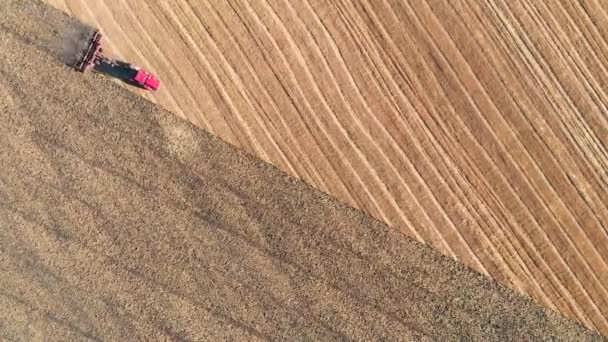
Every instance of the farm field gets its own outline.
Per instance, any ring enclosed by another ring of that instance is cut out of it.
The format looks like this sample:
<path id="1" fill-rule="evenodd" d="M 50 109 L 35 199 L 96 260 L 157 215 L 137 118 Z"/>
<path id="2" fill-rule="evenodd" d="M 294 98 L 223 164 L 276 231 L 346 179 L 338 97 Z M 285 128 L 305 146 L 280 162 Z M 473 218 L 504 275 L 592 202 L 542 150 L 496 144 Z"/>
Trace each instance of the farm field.
<path id="1" fill-rule="evenodd" d="M 487 341 L 546 339 L 557 341 L 602 341 L 602 337 L 421 244 L 365 214 L 347 206 L 263 162 L 240 151 L 117 85 L 101 75 L 76 73 L 58 62 L 56 40 L 82 26 L 62 13 L 36 1 L 6 0 L 0 11 L 0 237 L 0 339 L 9 341 L 242 340 L 397 340 L 428 341 L 461 339 Z"/>
<path id="2" fill-rule="evenodd" d="M 158 72 L 163 83 L 158 94 L 146 95 L 163 107 L 349 205 L 358 208 L 410 236 L 532 298 L 542 304 L 603 333 L 608 333 L 608 62 L 608 2 L 593 0 L 575 1 L 389 1 L 359 2 L 337 1 L 244 1 L 46 0 L 50 4 L 100 28 L 107 38 L 107 51 Z"/>

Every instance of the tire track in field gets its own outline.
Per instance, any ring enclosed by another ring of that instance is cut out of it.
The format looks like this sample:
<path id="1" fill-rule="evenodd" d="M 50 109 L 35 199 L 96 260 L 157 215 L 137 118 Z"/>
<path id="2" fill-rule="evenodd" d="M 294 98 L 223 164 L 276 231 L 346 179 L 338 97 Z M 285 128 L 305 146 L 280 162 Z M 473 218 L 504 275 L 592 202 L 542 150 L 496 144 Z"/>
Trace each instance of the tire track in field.
<path id="1" fill-rule="evenodd" d="M 580 78 L 572 77 L 560 71 L 569 69 L 561 67 L 560 69 L 557 65 L 562 65 L 568 60 L 560 50 L 559 41 L 555 40 L 551 34 L 547 33 L 542 35 L 550 40 L 553 40 L 555 48 L 548 48 L 542 49 L 543 45 L 537 43 L 533 45 L 538 46 L 537 52 L 541 55 L 540 59 L 545 61 L 550 69 L 549 75 L 553 77 L 553 82 L 558 88 L 570 109 L 576 115 L 569 121 L 571 129 L 579 131 L 575 134 L 579 139 L 583 138 L 582 144 L 586 146 L 585 151 L 587 155 L 593 156 L 592 160 L 599 167 L 598 171 L 605 181 L 608 180 L 608 162 L 605 157 L 606 151 L 604 144 L 600 141 L 594 128 L 591 127 L 588 122 L 591 115 L 586 115 L 587 112 L 596 113 L 598 112 L 591 107 L 593 101 L 577 100 L 577 93 L 580 93 L 580 87 L 572 86 L 572 84 L 580 84 Z M 522 10 L 526 14 L 517 17 L 524 17 L 519 22 L 523 29 L 525 29 L 523 21 L 527 18 L 533 21 L 531 24 L 547 32 L 553 32 L 545 26 L 543 20 L 539 20 L 536 11 L 529 6 Z M 557 52 L 561 58 L 551 58 L 551 52 L 546 50 L 552 50 Z M 598 122 L 597 126 L 601 127 L 605 120 L 602 124 Z M 559 64 L 553 61 L 559 60 Z M 582 96 L 588 95 L 583 92 Z M 524 6 L 525 2 L 520 5 Z"/>
<path id="2" fill-rule="evenodd" d="M 538 202 L 542 205 L 547 212 L 554 221 L 556 223 L 560 221 L 555 215 L 556 215 L 555 211 L 551 208 L 544 205 L 545 201 L 539 199 Z M 533 195 L 544 197 L 537 187 L 532 184 L 527 185 L 532 187 L 531 190 Z M 566 234 L 567 240 L 571 245 L 573 251 L 578 252 L 578 248 L 573 244 L 569 234 Z M 530 169 L 530 167 L 526 167 L 526 168 L 522 170 L 516 161 L 512 159 L 511 161 L 518 169 L 519 173 L 523 174 L 524 170 L 526 169 Z M 496 122 L 493 124 L 488 124 L 488 129 L 492 130 L 492 127 L 500 127 Z M 586 258 L 580 258 L 580 260 L 584 265 L 588 267 L 588 263 Z M 587 276 L 595 277 L 595 273 L 588 268 L 589 272 Z M 440 27 L 440 25 L 432 25 L 428 23 L 423 26 L 426 27 Z M 594 302 L 590 297 L 589 301 L 592 306 L 596 305 L 595 300 Z M 596 296 L 596 300 L 600 300 L 605 297 L 600 295 Z M 543 178 L 543 172 L 539 170 L 539 174 L 541 177 L 541 183 Z M 484 110 L 483 113 L 492 113 L 492 109 L 488 110 Z M 475 94 L 474 90 L 470 90 L 466 93 Z M 455 70 L 466 70 L 466 68 L 455 68 Z M 580 282 L 579 285 L 583 288 L 586 293 L 587 291 Z M 487 96 L 482 97 L 490 99 L 491 104 L 491 97 Z M 576 272 L 578 270 L 578 266 L 572 271 Z M 451 58 L 451 60 L 458 60 L 458 58 Z M 602 264 L 602 260 L 600 259 L 600 265 Z M 555 228 L 559 229 L 559 225 Z M 605 288 L 601 289 L 605 292 Z M 495 104 L 493 109 L 496 109 Z M 550 183 L 545 182 L 546 185 Z M 497 117 L 501 118 L 501 115 Z M 519 142 L 516 139 L 515 142 Z M 575 279 L 579 279 L 576 276 Z M 580 226 L 576 226 L 577 228 Z M 490 118 L 490 116 L 487 117 Z M 499 141 L 499 139 L 496 140 Z"/>
<path id="3" fill-rule="evenodd" d="M 600 272 L 597 273 L 602 274 L 601 270 Z M 592 271 L 592 272 L 594 272 Z M 592 273 L 592 274 L 594 274 Z M 606 283 L 604 282 L 604 283 Z M 601 229 L 601 228 L 600 228 Z M 583 231 L 584 231 L 584 230 Z"/>
<path id="4" fill-rule="evenodd" d="M 426 27 L 430 26 L 431 25 L 426 25 Z"/>
<path id="5" fill-rule="evenodd" d="M 503 3 L 496 1 L 452 1 L 449 6 L 433 0 L 410 3 L 390 1 L 373 2 L 307 1 L 292 4 L 277 1 L 239 2 L 173 0 L 172 6 L 156 1 L 129 3 L 123 0 L 105 0 L 106 12 L 127 11 L 126 15 L 100 21 L 92 10 L 83 10 L 86 0 L 46 0 L 110 27 L 108 38 L 124 55 L 159 67 L 159 73 L 168 75 L 156 101 L 169 108 L 180 108 L 184 116 L 229 141 L 388 223 L 478 270 L 504 282 L 548 306 L 608 334 L 608 115 L 608 68 L 604 65 L 608 55 L 606 6 L 599 0 Z M 137 10 L 151 15 L 138 19 Z M 163 28 L 175 35 L 159 35 Z"/>
<path id="6" fill-rule="evenodd" d="M 332 70 L 326 57 L 321 54 L 320 58 L 326 70 L 325 74 L 329 74 L 332 81 L 340 97 L 346 105 L 349 115 L 356 123 L 355 130 L 361 134 L 367 139 L 368 143 L 361 144 L 361 146 L 367 146 L 369 143 L 377 149 L 367 154 L 370 155 L 377 153 L 381 155 L 393 172 L 395 177 L 399 179 L 401 183 L 407 190 L 419 209 L 417 209 L 424 217 L 428 223 L 421 223 L 424 225 L 430 225 L 435 228 L 433 223 L 430 223 L 429 213 L 420 204 L 419 200 L 413 194 L 411 190 L 399 173 L 387 154 L 379 147 L 377 143 L 366 130 L 363 123 L 355 114 L 352 107 L 344 97 L 344 92 L 340 90 L 342 88 L 336 78 L 336 73 Z M 353 86 L 356 93 L 356 98 L 363 99 L 363 111 L 367 112 L 372 119 L 374 125 L 385 134 L 386 138 L 394 145 L 398 146 L 398 144 L 386 129 L 386 128 L 379 124 L 378 120 L 371 113 L 368 105 L 361 95 L 360 91 L 350 79 L 348 86 Z M 455 257 L 454 253 L 443 237 L 442 233 L 436 230 L 436 234 L 440 236 L 441 242 L 446 253 Z M 385 181 L 376 174 L 376 179 L 381 186 Z M 308 37 L 311 38 L 312 34 L 306 28 L 306 26 L 302 25 L 303 30 L 307 32 Z M 477 266 L 482 272 L 486 272 L 481 264 L 477 260 Z M 426 185 L 416 170 L 416 176 L 425 187 Z M 405 158 L 408 163 L 408 168 L 415 170 L 414 166 Z M 398 153 L 403 157 L 403 150 L 398 147 Z M 297 17 L 296 12 L 290 8 L 292 14 Z M 314 50 L 320 52 L 320 48 L 316 45 Z M 340 60 L 342 69 L 345 64 Z M 344 74 L 350 75 L 348 70 Z M 286 4 L 287 8 L 292 5 Z M 337 56 L 335 49 L 334 56 Z M 401 211 L 401 207 L 396 209 Z M 449 220 L 448 225 L 452 224 Z M 370 130 L 374 128 L 367 127 Z M 328 40 L 331 41 L 331 36 Z M 453 225 L 452 228 L 456 229 Z"/>
<path id="7" fill-rule="evenodd" d="M 270 144 L 276 153 L 266 154 L 262 146 L 259 150 L 264 160 L 273 161 L 274 159 L 269 156 L 278 154 L 281 159 L 274 162 L 277 164 L 283 165 L 290 174 L 296 174 L 296 170 L 282 149 L 272 137 L 276 135 L 275 132 L 271 132 L 269 128 L 269 120 L 264 121 L 265 118 L 268 118 L 268 114 L 264 112 L 264 109 L 257 102 L 257 109 L 254 103 L 255 101 L 250 97 L 242 80 L 236 71 L 236 67 L 229 62 L 224 54 L 220 51 L 216 41 L 212 37 L 210 38 L 213 51 L 220 57 L 223 65 L 229 69 L 230 78 L 236 81 L 236 86 L 240 95 L 246 102 L 250 109 L 242 112 L 247 113 L 253 110 L 260 112 L 262 117 L 252 116 L 256 124 L 262 129 L 262 133 L 256 133 L 256 136 L 269 141 L 261 146 Z M 202 60 L 205 60 L 204 54 L 202 50 L 196 46 L 193 39 L 184 28 L 180 26 L 184 33 L 195 48 L 195 50 Z M 177 16 L 170 8 L 166 7 L 167 11 L 172 13 L 173 18 L 177 20 L 178 16 L 186 19 L 187 15 Z M 245 127 L 247 126 L 243 117 L 237 109 L 236 113 Z M 255 135 L 250 131 L 244 132 L 250 136 Z M 206 37 L 209 38 L 208 32 L 203 28 L 203 32 L 207 33 Z"/>
<path id="8" fill-rule="evenodd" d="M 266 43 L 262 38 L 270 37 L 265 26 L 258 27 L 261 32 L 255 31 L 256 27 L 249 22 L 238 9 L 228 2 L 230 9 L 246 27 L 247 32 L 254 41 L 256 45 L 262 52 L 265 67 L 270 71 L 288 100 L 287 102 L 295 112 L 292 118 L 297 120 L 303 124 L 306 132 L 313 141 L 314 139 L 314 144 L 300 144 L 304 148 L 314 146 L 316 154 L 322 158 L 326 163 L 331 171 L 324 174 L 328 177 L 328 189 L 332 190 L 331 186 L 334 186 L 332 193 L 342 194 L 352 199 L 357 194 L 346 179 L 339 177 L 336 161 L 331 159 L 327 149 L 316 133 L 319 131 L 317 123 L 312 123 L 306 119 L 311 107 L 306 104 L 301 104 L 300 93 L 293 94 L 288 90 L 292 88 L 298 89 L 297 85 L 293 87 L 290 86 L 293 79 L 291 74 L 287 75 L 289 79 L 285 80 L 280 76 L 285 74 L 278 72 L 272 67 L 273 63 L 282 63 L 278 65 L 287 65 L 284 55 L 277 54 L 273 56 L 265 46 L 268 44 L 277 51 L 279 50 L 276 40 L 268 39 Z M 340 188 L 340 192 L 335 192 L 335 187 L 336 183 Z M 357 198 L 356 202 L 362 202 Z M 265 75 L 260 74 L 261 77 Z"/>
<path id="9" fill-rule="evenodd" d="M 605 176 L 606 170 L 598 166 L 597 155 L 592 147 L 593 143 L 593 137 L 589 135 L 589 130 L 584 121 L 580 119 L 581 114 L 577 109 L 568 93 L 564 90 L 563 85 L 556 76 L 554 67 L 552 67 L 536 46 L 537 46 L 526 33 L 526 29 L 522 27 L 522 23 L 507 9 L 503 10 L 505 16 L 502 20 L 514 22 L 512 34 L 521 43 L 525 50 L 529 52 L 528 57 L 540 71 L 534 74 L 540 77 L 541 89 L 548 91 L 545 96 L 554 104 L 559 112 L 566 115 L 566 117 L 560 117 L 563 127 L 570 136 L 571 140 L 579 150 L 579 153 L 589 158 L 588 163 L 597 164 L 592 167 L 596 170 L 598 178 L 602 179 L 601 184 L 608 184 Z M 551 95 L 552 92 L 557 93 L 558 97 Z M 502 11 L 496 10 L 497 14 Z"/>
<path id="10" fill-rule="evenodd" d="M 111 10 L 112 6 L 108 6 L 104 1 L 97 2 L 98 6 L 103 5 L 110 14 L 105 20 L 111 20 L 115 23 L 109 26 L 110 28 L 118 30 L 118 38 L 127 41 L 126 46 L 122 45 L 119 47 L 107 34 L 104 36 L 104 40 L 109 47 L 107 51 L 119 58 L 124 58 L 125 51 L 132 51 L 140 61 L 150 66 L 152 65 L 148 59 L 144 55 L 141 50 L 146 51 L 146 45 L 135 45 L 133 41 L 123 28 L 123 24 L 119 24 L 116 20 Z M 180 107 L 172 93 L 168 92 L 164 92 L 168 100 L 167 106 L 178 115 L 182 117 L 187 117 L 182 107 Z M 88 16 L 94 20 L 97 28 L 102 28 L 106 25 L 100 25 L 101 23 L 95 20 L 95 14 L 86 2 L 82 2 L 82 6 L 88 14 Z M 146 97 L 150 99 L 155 99 L 157 103 L 160 99 L 160 95 L 155 96 L 147 94 Z M 145 32 L 145 30 L 139 25 L 140 30 L 136 31 L 131 31 L 135 34 L 139 32 Z M 140 24 L 136 20 L 129 20 L 125 22 Z M 164 58 L 160 60 L 170 65 Z M 150 46 L 156 47 L 155 43 Z M 166 103 L 164 100 L 162 103 Z"/>
<path id="11" fill-rule="evenodd" d="M 595 222 L 599 224 L 602 221 L 597 221 L 599 220 L 597 216 L 594 216 L 596 220 Z M 552 150 L 548 147 L 546 148 L 550 151 Z M 552 154 L 554 153 L 551 153 L 553 156 L 555 159 L 555 155 Z M 528 120 L 530 119 L 526 117 L 525 119 Z M 574 184 L 572 184 L 572 186 L 577 186 Z M 581 195 L 580 192 L 577 194 Z M 595 211 L 593 214 L 596 215 Z M 575 190 L 578 191 L 578 189 Z M 600 232 L 601 234 L 601 229 Z M 524 97 L 525 99 L 525 96 Z M 588 205 L 588 202 L 587 203 Z M 604 235 L 605 237 L 605 234 Z"/>
<path id="12" fill-rule="evenodd" d="M 354 80 L 341 52 L 340 53 L 336 43 L 330 35 L 329 40 L 333 42 L 332 46 L 340 58 L 341 65 L 346 72 L 344 74 L 349 78 L 350 84 L 348 84 L 356 89 L 356 98 L 351 98 L 353 102 L 359 100 L 363 101 L 367 112 L 374 122 L 389 140 L 400 158 L 406 161 L 409 169 L 414 173 L 415 181 L 423 185 L 426 193 L 430 194 L 431 200 L 430 205 L 420 207 L 427 216 L 433 216 L 433 212 L 439 211 L 441 217 L 433 219 L 433 233 L 440 236 L 444 245 L 446 242 L 444 235 L 437 227 L 447 225 L 457 235 L 455 244 L 463 244 L 467 250 L 472 260 L 478 270 L 483 273 L 488 274 L 487 270 L 481 263 L 478 257 L 473 253 L 469 244 L 463 236 L 459 229 L 455 226 L 445 209 L 441 204 L 432 188 L 427 181 L 422 175 L 418 167 L 410 161 L 401 145 L 402 138 L 398 142 L 395 134 L 392 134 L 373 114 L 369 104 L 362 92 Z M 446 184 L 432 164 L 427 161 L 428 157 L 426 153 L 422 152 L 422 157 L 432 170 L 444 188 Z M 421 143 L 415 138 L 415 134 L 412 135 L 414 141 L 413 146 L 419 152 L 423 151 Z M 405 123 L 402 117 L 397 116 L 396 120 L 410 131 L 411 127 Z M 451 255 L 453 252 L 450 247 L 446 252 Z M 318 20 L 319 26 L 324 27 L 324 25 Z M 393 171 L 398 174 L 398 172 L 393 166 Z M 313 10 L 312 15 L 318 19 Z M 417 196 L 412 195 L 418 203 Z M 387 161 L 391 155 L 386 155 Z M 366 136 L 371 140 L 369 134 Z"/>
<path id="13" fill-rule="evenodd" d="M 280 140 L 288 146 L 282 146 L 294 156 L 292 159 L 298 158 L 305 161 L 306 165 L 302 169 L 301 173 L 303 177 L 319 187 L 323 189 L 328 189 L 326 182 L 321 177 L 309 157 L 303 150 L 300 144 L 296 144 L 297 139 L 289 125 L 283 117 L 276 113 L 280 113 L 279 106 L 270 94 L 268 89 L 265 87 L 255 71 L 251 61 L 244 55 L 242 46 L 224 19 L 220 16 L 215 8 L 210 7 L 206 7 L 207 12 L 212 13 L 215 19 L 221 22 L 220 24 L 229 35 L 230 42 L 239 47 L 237 51 L 246 64 L 248 69 L 249 77 L 253 77 L 253 81 L 258 88 L 264 93 L 263 101 L 271 104 L 272 113 L 266 112 L 268 120 L 275 130 L 272 134 L 280 135 L 281 131 L 271 122 L 272 115 L 279 116 L 279 120 L 281 124 L 281 129 L 287 133 L 289 141 Z M 194 4 L 187 0 L 183 5 L 185 10 L 189 9 L 196 18 L 199 26 L 203 26 L 201 19 L 193 9 Z M 263 107 L 263 102 L 257 99 L 250 93 L 246 94 L 255 100 L 259 107 Z M 204 6 L 212 5 L 203 1 Z M 297 149 L 297 155 L 293 150 Z M 231 55 L 225 55 L 226 58 Z M 215 42 L 216 46 L 219 43 Z"/>
<path id="14" fill-rule="evenodd" d="M 309 114 L 311 114 L 315 123 L 335 151 L 339 152 L 346 150 L 339 148 L 340 144 L 347 144 L 347 152 L 356 154 L 359 162 L 365 163 L 365 157 L 358 148 L 349 138 L 349 134 L 336 117 L 332 115 L 332 110 L 325 97 L 321 92 L 302 54 L 290 35 L 286 31 L 280 30 L 284 35 L 280 38 L 284 38 L 290 46 L 294 47 L 294 54 L 287 56 L 281 51 L 280 56 L 283 60 L 289 71 L 290 76 L 303 99 Z M 376 210 L 384 219 L 388 220 L 381 206 L 371 192 L 367 184 L 357 172 L 352 163 L 345 157 L 343 161 L 358 183 L 371 201 Z M 248 3 L 246 10 L 260 26 L 264 27 L 267 38 L 277 43 L 270 30 L 261 20 L 260 16 Z M 314 100 L 317 101 L 324 113 L 329 114 L 329 118 L 324 118 L 317 114 L 309 103 Z M 272 9 L 261 13 L 272 17 L 271 22 L 281 25 L 275 12 Z M 340 134 L 335 134 L 339 139 L 335 139 L 329 131 L 334 126 Z M 301 72 L 304 72 L 306 82 L 299 82 L 300 80 L 297 75 Z M 312 89 L 308 91 L 299 84 L 309 85 Z M 313 95 L 307 95 L 311 90 Z M 294 58 L 296 61 L 289 61 Z M 315 96 L 311 100 L 310 96 Z M 282 25 L 281 29 L 286 28 Z"/>
<path id="15" fill-rule="evenodd" d="M 534 162 L 539 174 L 541 175 L 541 179 L 545 180 L 544 184 L 548 186 L 554 192 L 552 197 L 561 200 L 551 182 L 548 181 L 546 175 L 542 170 L 538 168 L 538 163 Z M 574 216 L 570 210 L 566 207 L 563 208 L 569 213 L 571 217 L 575 220 Z M 484 92 L 485 96 L 484 97 L 489 99 L 492 101 L 490 96 L 489 96 Z M 509 127 L 509 125 L 506 126 L 511 130 L 511 134 L 513 134 L 513 127 Z M 498 126 L 496 124 L 488 126 L 489 128 Z M 599 257 L 598 262 L 602 263 L 602 259 Z M 523 151 L 527 154 L 527 150 L 524 147 Z M 506 115 L 502 114 L 497 117 L 503 117 Z M 579 225 L 576 221 L 573 221 L 572 223 Z M 493 104 L 494 109 L 497 109 L 496 105 Z M 514 141 L 519 142 L 519 139 L 514 139 Z M 537 188 L 534 192 L 540 192 Z M 530 154 L 528 152 L 527 156 L 530 158 Z M 581 258 L 581 260 L 586 260 L 585 258 Z M 428 27 L 432 25 L 426 25 Z M 470 93 L 474 93 L 471 90 Z M 525 168 L 529 170 L 529 167 Z M 522 172 L 523 174 L 523 170 L 519 170 Z M 459 67 L 455 69 L 460 69 Z M 522 147 L 520 142 L 520 147 Z M 606 265 L 604 261 L 604 266 Z M 532 161 L 535 159 L 531 159 Z M 487 112 L 489 111 L 484 111 Z M 603 272 L 598 272 L 601 273 Z"/>
<path id="16" fill-rule="evenodd" d="M 456 112 L 454 112 L 454 115 L 456 115 Z"/>
<path id="17" fill-rule="evenodd" d="M 397 86 L 397 92 L 401 93 L 403 98 L 405 98 L 404 94 Z M 414 110 L 418 113 L 420 113 L 420 108 L 416 108 L 416 109 L 408 109 L 408 111 L 410 110 Z M 372 50 L 372 48 L 370 47 L 365 47 L 367 48 L 362 48 L 362 50 L 369 49 L 367 50 Z M 359 37 L 363 37 L 366 35 L 360 34 L 356 35 Z M 431 132 L 429 132 L 429 135 L 433 138 L 435 138 Z M 438 163 L 441 164 L 445 161 L 443 161 L 439 160 Z M 493 249 L 494 245 L 490 244 L 490 248 Z M 422 124 L 423 126 L 425 125 L 424 120 L 422 120 Z M 442 180 L 440 177 L 439 180 L 444 182 L 445 185 L 445 180 Z M 487 236 L 484 231 L 483 234 L 485 238 Z M 435 169 L 435 166 L 432 165 L 431 168 Z M 377 63 L 382 66 L 384 64 L 382 63 Z M 461 258 L 465 257 L 461 254 L 460 257 Z M 497 257 L 495 258 L 502 259 L 501 257 Z M 412 104 L 410 104 L 409 107 L 411 108 Z M 401 115 L 403 115 L 403 112 L 401 112 Z M 464 202 L 466 203 L 467 201 L 465 200 Z M 393 80 L 391 79 L 389 78 L 389 80 Z M 384 68 L 385 70 L 387 69 L 385 68 Z M 411 133 L 416 133 L 414 132 L 413 132 Z M 458 192 L 458 191 L 459 190 L 455 191 Z M 491 272 L 489 273 L 494 273 L 492 272 Z"/>
<path id="18" fill-rule="evenodd" d="M 221 94 L 222 99 L 224 99 L 230 111 L 238 121 L 237 127 L 240 126 L 240 132 L 237 136 L 243 136 L 248 137 L 251 142 L 251 147 L 255 154 L 260 155 L 263 160 L 270 160 L 267 153 L 258 140 L 267 136 L 268 132 L 267 130 L 263 132 L 254 134 L 249 124 L 242 114 L 249 112 L 244 108 L 238 108 L 238 99 L 232 102 L 232 98 L 229 94 L 229 89 L 221 85 L 224 83 L 220 78 L 219 72 L 212 67 L 210 61 L 201 53 L 199 49 L 195 49 L 199 58 L 197 59 L 203 62 L 203 67 L 208 70 L 211 70 L 210 75 L 214 83 Z M 172 20 L 171 21 L 178 27 L 178 31 L 181 38 L 194 47 L 194 41 L 184 28 L 171 8 L 165 4 L 161 4 L 164 13 L 168 14 Z M 253 119 L 260 121 L 256 115 Z M 245 98 L 240 93 L 241 98 Z M 251 103 L 246 104 L 250 106 Z"/>
<path id="19" fill-rule="evenodd" d="M 573 167 L 575 167 L 578 172 L 583 172 L 583 176 L 579 177 L 577 176 L 575 177 L 577 182 L 589 180 L 586 173 L 584 168 L 580 169 L 581 162 L 571 158 L 581 157 L 572 154 L 568 155 L 569 151 L 559 144 L 561 140 L 563 145 L 565 137 L 563 137 L 559 128 L 555 128 L 554 121 L 549 117 L 544 117 L 539 119 L 544 123 L 547 124 L 549 129 L 544 129 L 544 125 L 541 123 L 536 125 L 543 136 L 543 138 L 547 138 L 554 137 L 558 139 L 556 143 L 551 145 L 550 150 L 560 149 L 564 153 L 560 155 L 561 161 L 574 162 Z M 585 188 L 600 197 L 602 193 L 592 190 L 595 188 L 602 188 L 597 186 L 597 182 L 594 186 L 580 185 L 583 188 Z M 512 87 L 517 84 L 518 77 L 512 77 L 508 72 L 503 74 L 510 78 Z M 520 95 L 519 99 L 525 99 L 529 98 L 525 89 L 523 91 Z M 530 100 L 530 108 L 531 108 L 538 104 L 538 100 L 535 104 Z M 603 200 L 599 201 L 595 202 L 605 207 L 604 201 Z M 500 42 L 505 39 L 494 39 L 494 41 Z M 523 79 L 523 74 L 519 74 L 519 80 Z M 486 26 L 491 28 L 493 26 L 490 24 L 486 24 Z M 504 68 L 513 68 L 512 64 Z M 542 110 L 546 110 L 549 108 L 542 108 Z M 505 60 L 506 64 L 510 61 Z M 573 178 L 569 176 L 570 180 Z M 480 19 L 479 17 L 476 18 Z M 517 70 L 514 71 L 518 72 Z"/>
<path id="20" fill-rule="evenodd" d="M 582 64 L 583 63 L 580 59 L 577 64 L 577 61 L 573 62 L 575 65 L 578 64 Z M 594 222 L 600 225 L 601 228 L 601 222 L 596 218 L 597 220 Z M 600 113 L 603 111 L 602 109 L 598 108 L 597 108 Z M 572 217 L 574 218 L 575 214 L 574 216 L 570 210 L 570 212 Z M 604 234 L 604 238 L 606 238 L 606 236 L 608 235 Z M 575 50 L 573 47 L 571 50 Z M 597 117 L 600 117 L 601 119 L 601 115 Z M 600 145 L 599 147 L 601 148 L 602 146 Z M 530 12 L 533 12 L 531 9 Z M 567 48 L 564 50 L 568 50 Z M 596 136 L 600 136 L 602 135 L 598 135 Z M 604 229 L 605 231 L 605 227 L 603 227 Z M 601 152 L 600 155 L 602 154 Z M 580 79 L 579 77 L 578 79 Z M 598 248 L 597 246 L 596 248 Z M 606 282 L 608 282 L 607 280 Z"/>
<path id="21" fill-rule="evenodd" d="M 492 244 L 488 245 L 490 246 L 490 248 L 494 249 L 494 245 Z M 472 196 L 470 197 L 474 198 L 476 197 Z M 432 136 L 432 132 L 430 135 Z M 380 63 L 381 65 L 383 64 L 381 63 Z M 362 36 L 364 35 L 359 35 Z M 450 145 L 449 143 L 448 145 Z M 439 146 L 441 146 L 440 144 Z"/>
<path id="22" fill-rule="evenodd" d="M 188 103 L 184 104 L 186 108 L 198 108 L 203 107 L 203 103 L 200 102 L 192 88 L 182 72 L 175 65 L 174 58 L 169 57 L 160 44 L 157 44 L 152 35 L 148 33 L 148 28 L 143 25 L 144 24 L 134 18 L 138 18 L 137 11 L 143 12 L 145 17 L 149 17 L 148 12 L 158 19 L 153 9 L 144 3 L 139 3 L 136 10 L 132 9 L 133 4 L 129 5 L 128 1 L 119 0 L 120 2 L 116 7 L 126 10 L 133 22 L 137 24 L 142 35 L 150 46 L 154 48 L 154 52 L 158 54 L 169 70 L 165 75 L 177 75 L 180 83 L 179 89 L 185 89 L 188 96 Z M 184 114 L 181 116 L 212 132 L 218 132 L 217 127 L 212 126 L 209 120 L 204 116 L 196 116 L 192 115 L 191 110 L 185 112 L 181 110 L 182 106 L 177 105 Z M 227 132 L 223 131 L 226 139 L 233 142 L 238 136 L 233 131 Z M 199 79 L 203 79 L 195 64 L 191 64 L 197 73 Z M 164 21 L 157 20 L 160 26 L 166 28 L 162 23 Z M 198 87 L 198 91 L 203 91 L 202 87 Z M 170 36 L 163 41 L 171 40 Z M 124 36 L 127 36 L 127 33 L 123 31 Z M 164 30 L 166 34 L 169 31 Z M 181 49 L 175 49 L 178 51 Z"/>

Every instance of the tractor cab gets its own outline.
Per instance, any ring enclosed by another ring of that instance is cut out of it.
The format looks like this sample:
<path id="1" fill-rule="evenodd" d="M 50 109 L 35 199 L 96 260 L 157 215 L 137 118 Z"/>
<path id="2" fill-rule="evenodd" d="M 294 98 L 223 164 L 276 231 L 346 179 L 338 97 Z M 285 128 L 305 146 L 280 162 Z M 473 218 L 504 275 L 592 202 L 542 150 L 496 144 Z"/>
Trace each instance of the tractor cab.
<path id="1" fill-rule="evenodd" d="M 132 82 L 136 83 L 140 87 L 146 90 L 157 90 L 160 84 L 159 80 L 153 75 L 145 71 L 140 69 L 136 69 L 136 75 L 132 78 Z"/>

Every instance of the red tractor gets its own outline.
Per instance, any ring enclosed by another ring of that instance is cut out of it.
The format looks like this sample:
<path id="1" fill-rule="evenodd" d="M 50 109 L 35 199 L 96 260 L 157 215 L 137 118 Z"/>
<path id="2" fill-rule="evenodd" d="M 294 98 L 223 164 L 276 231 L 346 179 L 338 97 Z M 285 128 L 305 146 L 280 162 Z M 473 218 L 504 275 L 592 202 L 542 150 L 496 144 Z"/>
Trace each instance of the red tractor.
<path id="1" fill-rule="evenodd" d="M 103 51 L 101 41 L 102 36 L 100 32 L 95 30 L 87 41 L 87 46 L 74 64 L 73 67 L 79 71 L 84 72 L 89 69 L 93 68 L 98 71 L 119 79 L 129 84 L 148 90 L 157 90 L 160 85 L 160 81 L 152 74 L 129 63 L 105 57 L 102 53 Z"/>

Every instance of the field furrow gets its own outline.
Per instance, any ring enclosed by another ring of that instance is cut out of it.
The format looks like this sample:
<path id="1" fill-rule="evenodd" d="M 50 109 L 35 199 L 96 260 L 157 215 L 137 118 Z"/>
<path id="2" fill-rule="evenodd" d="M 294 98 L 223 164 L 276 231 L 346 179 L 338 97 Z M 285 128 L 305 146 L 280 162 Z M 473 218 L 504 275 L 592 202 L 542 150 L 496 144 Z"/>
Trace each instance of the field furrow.
<path id="1" fill-rule="evenodd" d="M 157 93 L 143 95 L 202 128 L 322 190 L 483 273 L 592 328 L 608 334 L 608 39 L 608 9 L 604 1 L 437 1 L 293 1 L 99 0 L 44 0 L 99 28 L 106 35 L 107 52 L 158 72 L 163 85 Z"/>

